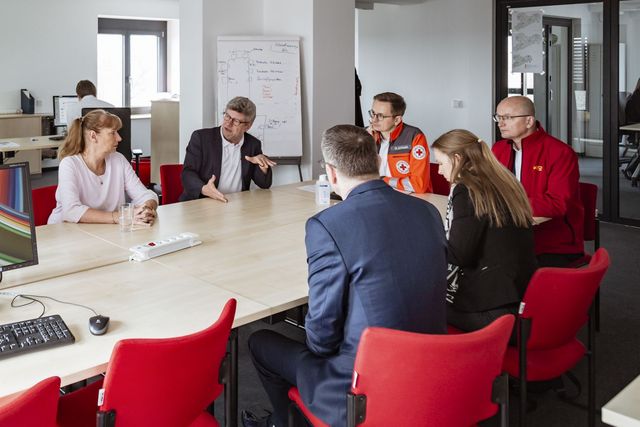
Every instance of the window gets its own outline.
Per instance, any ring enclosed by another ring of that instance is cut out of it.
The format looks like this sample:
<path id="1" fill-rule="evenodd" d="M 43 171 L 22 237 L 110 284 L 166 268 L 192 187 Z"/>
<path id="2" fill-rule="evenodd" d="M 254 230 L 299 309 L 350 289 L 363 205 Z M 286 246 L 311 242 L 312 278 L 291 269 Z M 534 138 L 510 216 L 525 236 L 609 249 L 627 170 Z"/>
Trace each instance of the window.
<path id="1" fill-rule="evenodd" d="M 159 92 L 167 92 L 167 21 L 135 20 L 103 18 L 99 18 L 97 47 L 98 57 L 97 65 L 98 97 L 115 105 L 132 107 L 132 112 L 137 113 L 149 112 L 152 98 Z"/>

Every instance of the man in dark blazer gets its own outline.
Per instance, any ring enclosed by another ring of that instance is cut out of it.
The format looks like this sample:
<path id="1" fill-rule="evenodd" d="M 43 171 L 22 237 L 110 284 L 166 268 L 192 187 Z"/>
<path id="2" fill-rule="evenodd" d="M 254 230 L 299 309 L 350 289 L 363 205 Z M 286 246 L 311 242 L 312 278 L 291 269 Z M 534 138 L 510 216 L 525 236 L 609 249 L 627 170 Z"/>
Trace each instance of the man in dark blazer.
<path id="1" fill-rule="evenodd" d="M 252 101 L 244 97 L 236 97 L 229 101 L 225 109 L 222 125 L 218 127 L 196 130 L 192 135 L 187 148 L 183 166 L 182 178 L 183 190 L 180 201 L 190 200 L 207 197 L 227 203 L 225 194 L 229 193 L 249 190 L 252 179 L 260 188 L 270 188 L 272 180 L 271 167 L 277 164 L 262 153 L 260 141 L 246 132 L 251 128 L 256 115 L 256 107 Z"/>
<path id="2" fill-rule="evenodd" d="M 244 426 L 286 426 L 288 405 L 287 390 L 291 385 L 297 386 L 307 407 L 324 422 L 334 427 L 346 425 L 346 394 L 350 388 L 356 351 L 363 330 L 371 325 L 421 333 L 445 333 L 446 243 L 441 216 L 434 206 L 422 200 L 394 190 L 379 178 L 377 150 L 373 139 L 364 129 L 349 125 L 340 125 L 327 130 L 323 136 L 321 148 L 326 164 L 325 169 L 333 189 L 345 201 L 324 210 L 308 220 L 306 226 L 306 244 L 308 265 L 309 309 L 306 318 L 306 343 L 297 342 L 270 330 L 257 331 L 248 340 L 253 361 L 275 411 L 267 418 L 260 419 L 247 411 L 243 412 Z M 403 362 L 399 360 L 388 369 L 397 369 Z"/>

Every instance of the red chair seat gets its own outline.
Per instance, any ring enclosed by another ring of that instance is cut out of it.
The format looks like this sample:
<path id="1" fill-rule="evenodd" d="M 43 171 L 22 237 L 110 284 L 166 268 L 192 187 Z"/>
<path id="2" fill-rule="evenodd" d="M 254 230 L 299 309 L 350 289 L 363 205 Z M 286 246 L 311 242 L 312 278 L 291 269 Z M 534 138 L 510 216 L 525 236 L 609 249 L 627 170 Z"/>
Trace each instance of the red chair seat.
<path id="1" fill-rule="evenodd" d="M 46 225 L 49 217 L 51 213 L 56 206 L 55 194 L 57 189 L 57 184 L 45 187 L 37 188 L 32 190 L 32 199 L 34 218 L 35 226 Z"/>
<path id="2" fill-rule="evenodd" d="M 0 426 L 41 427 L 56 427 L 56 416 L 59 393 L 60 380 L 59 377 L 51 377 L 40 382 L 17 396 L 5 400 L 0 405 Z"/>
<path id="3" fill-rule="evenodd" d="M 527 381 L 543 381 L 558 377 L 560 373 L 566 372 L 574 368 L 577 363 L 585 356 L 586 348 L 579 340 L 575 339 L 565 345 L 547 350 L 527 350 Z M 507 349 L 503 366 L 503 370 L 512 376 L 517 378 L 519 375 L 519 361 L 518 348 L 510 346 Z"/>
<path id="4" fill-rule="evenodd" d="M 323 422 L 307 409 L 303 402 L 298 390 L 295 386 L 289 389 L 288 395 L 289 399 L 295 403 L 305 416 L 311 423 L 315 427 L 328 427 L 328 425 Z"/>

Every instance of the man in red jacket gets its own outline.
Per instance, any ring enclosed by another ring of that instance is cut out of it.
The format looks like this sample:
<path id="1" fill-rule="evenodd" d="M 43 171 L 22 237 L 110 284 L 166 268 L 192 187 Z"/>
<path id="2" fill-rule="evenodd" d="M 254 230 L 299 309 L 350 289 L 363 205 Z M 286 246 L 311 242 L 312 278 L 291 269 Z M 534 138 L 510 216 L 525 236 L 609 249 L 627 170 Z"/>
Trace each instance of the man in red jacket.
<path id="1" fill-rule="evenodd" d="M 566 266 L 582 256 L 584 251 L 583 230 L 584 213 L 579 193 L 579 168 L 576 154 L 570 146 L 546 133 L 535 117 L 534 105 L 529 98 L 522 96 L 505 98 L 498 105 L 494 119 L 498 124 L 503 140 L 498 141 L 492 148 L 494 154 L 500 162 L 514 173 L 523 186 L 529 198 L 534 217 L 543 222 L 534 227 L 535 250 L 540 266 Z"/>
<path id="2" fill-rule="evenodd" d="M 402 96 L 388 91 L 374 96 L 372 108 L 369 112 L 370 125 L 366 130 L 374 137 L 380 159 L 379 173 L 385 182 L 395 189 L 413 193 L 428 193 L 432 192 L 429 167 L 429 150 L 425 136 L 421 130 L 416 127 L 405 124 L 402 119 L 406 109 L 406 104 Z"/>

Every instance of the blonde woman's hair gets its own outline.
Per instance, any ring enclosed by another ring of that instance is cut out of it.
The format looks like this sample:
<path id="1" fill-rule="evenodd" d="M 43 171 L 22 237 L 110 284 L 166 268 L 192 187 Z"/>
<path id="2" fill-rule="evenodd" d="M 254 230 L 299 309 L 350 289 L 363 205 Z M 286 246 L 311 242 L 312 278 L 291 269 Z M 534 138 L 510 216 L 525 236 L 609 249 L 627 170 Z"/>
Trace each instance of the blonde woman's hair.
<path id="1" fill-rule="evenodd" d="M 92 111 L 81 117 L 75 119 L 69 128 L 68 134 L 63 144 L 59 150 L 58 155 L 59 159 L 84 152 L 86 147 L 85 136 L 90 131 L 100 132 L 103 129 L 114 129 L 118 130 L 122 127 L 122 123 L 119 117 L 106 111 L 101 109 L 97 109 Z"/>
<path id="2" fill-rule="evenodd" d="M 448 156 L 452 163 L 451 183 L 463 183 L 467 187 L 473 205 L 476 217 L 487 217 L 491 225 L 501 227 L 511 224 L 521 228 L 528 228 L 533 222 L 531 207 L 525 192 L 522 186 L 511 172 L 504 167 L 495 157 L 487 145 L 475 135 L 467 130 L 456 129 L 443 134 L 433 143 L 432 148 L 436 149 Z"/>

